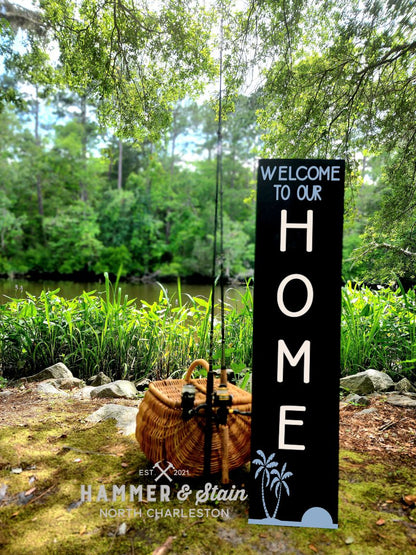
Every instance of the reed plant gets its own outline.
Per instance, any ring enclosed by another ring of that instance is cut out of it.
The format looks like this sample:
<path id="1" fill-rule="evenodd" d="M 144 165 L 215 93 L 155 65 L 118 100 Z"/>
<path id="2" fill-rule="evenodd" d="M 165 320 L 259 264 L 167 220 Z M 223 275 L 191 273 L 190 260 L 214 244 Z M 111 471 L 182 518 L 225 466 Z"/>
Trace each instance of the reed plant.
<path id="1" fill-rule="evenodd" d="M 370 368 L 387 371 L 393 377 L 407 377 L 413 380 L 416 379 L 416 301 L 415 288 L 406 292 L 400 283 L 396 290 L 389 287 L 379 287 L 375 290 L 365 286 L 359 287 L 348 282 L 342 291 L 341 353 L 341 369 L 343 376 Z"/>
<path id="2" fill-rule="evenodd" d="M 249 389 L 252 363 L 252 346 L 253 324 L 253 299 L 251 282 L 247 281 L 244 291 L 235 289 L 228 292 L 228 296 L 235 295 L 234 304 L 229 304 L 225 313 L 225 318 L 226 326 L 225 331 L 227 348 L 226 349 L 226 362 L 228 367 L 232 368 L 237 378 L 237 382 L 240 387 L 244 389 Z"/>
<path id="3" fill-rule="evenodd" d="M 151 303 L 129 299 L 123 295 L 117 279 L 113 286 L 106 274 L 104 291 L 84 293 L 73 299 L 65 299 L 58 294 L 60 290 L 43 292 L 37 297 L 28 294 L 26 299 L 11 299 L 5 304 L 0 306 L 0 362 L 2 371 L 9 377 L 14 378 L 31 375 L 59 361 L 64 362 L 74 374 L 84 379 L 102 371 L 114 379 L 127 378 L 137 380 L 143 377 L 160 379 L 183 373 L 194 358 L 207 358 L 209 354 L 211 299 L 187 296 L 187 301 L 183 303 L 179 282 L 178 293 L 169 297 L 167 290 L 161 284 L 158 302 Z M 242 322 L 242 316 L 226 307 L 226 313 L 231 323 L 228 327 L 236 333 L 236 320 Z M 220 341 L 220 321 L 215 317 L 214 342 Z"/>
<path id="4" fill-rule="evenodd" d="M 104 290 L 85 293 L 73 299 L 65 299 L 59 295 L 59 290 L 48 292 L 44 291 L 37 297 L 28 294 L 26 299 L 11 299 L 0 307 L 0 374 L 13 379 L 33 374 L 59 361 L 64 362 L 74 374 L 85 379 L 102 370 L 113 379 L 127 378 L 135 380 L 145 377 L 156 379 L 181 376 L 194 358 L 208 358 L 210 349 L 211 298 L 183 295 L 178 281 L 178 292 L 169 297 L 168 291 L 161 285 L 158 301 L 152 303 L 130 299 L 123 294 L 118 279 L 112 284 L 106 274 Z M 384 370 L 397 377 L 406 376 L 414 381 L 416 377 L 416 290 L 381 288 L 376 290 L 347 283 L 342 292 L 341 351 L 341 374 L 348 375 L 369 368 Z M 227 366 L 235 371 L 239 384 L 245 387 L 249 385 L 252 356 L 253 301 L 251 284 L 247 283 L 245 290 L 228 290 L 227 298 L 234 296 L 234 302 L 227 302 L 224 307 Z M 220 326 L 218 301 L 214 309 L 214 368 L 220 360 Z"/>

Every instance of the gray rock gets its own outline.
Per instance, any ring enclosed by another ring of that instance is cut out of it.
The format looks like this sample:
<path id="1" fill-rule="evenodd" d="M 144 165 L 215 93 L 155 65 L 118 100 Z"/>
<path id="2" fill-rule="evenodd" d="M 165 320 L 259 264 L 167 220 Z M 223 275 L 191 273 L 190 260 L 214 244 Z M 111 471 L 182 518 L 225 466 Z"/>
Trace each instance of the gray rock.
<path id="1" fill-rule="evenodd" d="M 117 381 L 102 385 L 94 388 L 91 392 L 91 398 L 119 398 L 136 399 L 138 392 L 134 384 L 126 380 L 117 380 Z"/>
<path id="2" fill-rule="evenodd" d="M 373 382 L 375 391 L 379 392 L 383 392 L 395 389 L 394 388 L 394 383 L 391 377 L 386 373 L 374 369 L 370 369 L 366 371 L 367 374 Z"/>
<path id="3" fill-rule="evenodd" d="M 95 423 L 108 419 L 115 419 L 117 427 L 126 435 L 130 435 L 135 433 L 136 425 L 136 417 L 139 410 L 135 407 L 128 407 L 123 405 L 111 404 L 106 404 L 86 418 L 87 421 Z"/>
<path id="4" fill-rule="evenodd" d="M 0 398 L 6 398 L 10 396 L 11 394 L 12 396 L 12 391 L 8 390 L 3 390 L 1 391 L 0 392 Z"/>
<path id="5" fill-rule="evenodd" d="M 416 409 L 416 399 L 413 399 L 405 395 L 396 394 L 392 395 L 389 395 L 386 402 L 394 406 L 406 408 L 412 408 Z"/>
<path id="6" fill-rule="evenodd" d="M 126 535 L 127 529 L 127 524 L 124 522 L 118 526 L 116 533 L 116 536 L 122 536 Z"/>
<path id="7" fill-rule="evenodd" d="M 372 369 L 370 369 L 363 372 L 341 378 L 340 383 L 342 388 L 361 395 L 369 394 L 375 392 L 388 391 L 394 387 L 394 383 L 388 374 Z"/>
<path id="8" fill-rule="evenodd" d="M 0 503 L 4 498 L 5 500 L 7 492 L 8 486 L 5 484 L 1 484 L 0 489 Z"/>
<path id="9" fill-rule="evenodd" d="M 74 378 L 64 378 L 55 380 L 56 386 L 57 387 L 64 390 L 69 389 L 78 388 L 82 388 L 86 385 L 85 384 L 81 379 L 73 377 Z"/>
<path id="10" fill-rule="evenodd" d="M 43 381 L 45 382 L 40 382 L 37 386 L 37 391 L 40 393 L 50 395 L 56 395 L 64 397 L 68 397 L 69 395 L 68 393 L 56 388 L 54 384 L 50 381 Z"/>
<path id="11" fill-rule="evenodd" d="M 345 400 L 347 402 L 351 404 L 363 406 L 367 406 L 370 404 L 370 400 L 366 397 L 361 395 L 355 394 L 353 394 L 348 396 Z"/>
<path id="12" fill-rule="evenodd" d="M 143 391 L 148 388 L 148 387 L 151 382 L 151 380 L 144 378 L 135 384 L 136 387 L 138 391 Z"/>
<path id="13" fill-rule="evenodd" d="M 112 382 L 111 378 L 106 375 L 102 372 L 101 371 L 96 375 L 95 375 L 88 379 L 88 384 L 94 387 L 95 387 L 110 383 Z"/>
<path id="14" fill-rule="evenodd" d="M 58 363 L 52 366 L 51 366 L 32 376 L 25 378 L 29 381 L 34 381 L 41 382 L 45 380 L 52 379 L 58 379 L 73 378 L 72 372 L 62 363 Z"/>
<path id="15" fill-rule="evenodd" d="M 377 413 L 377 409 L 373 407 L 369 408 L 367 408 L 362 410 L 355 414 L 358 415 L 365 415 L 375 413 Z"/>
<path id="16" fill-rule="evenodd" d="M 91 386 L 86 386 L 74 392 L 73 394 L 73 398 L 82 400 L 91 399 L 91 391 L 95 388 Z"/>
<path id="17" fill-rule="evenodd" d="M 375 391 L 373 381 L 364 373 L 362 372 L 357 374 L 341 378 L 340 383 L 341 388 L 350 391 L 359 395 L 364 395 L 372 393 Z"/>
<path id="18" fill-rule="evenodd" d="M 395 385 L 395 389 L 397 392 L 410 393 L 416 393 L 416 389 L 412 384 L 407 378 L 403 378 L 403 379 L 396 383 Z"/>

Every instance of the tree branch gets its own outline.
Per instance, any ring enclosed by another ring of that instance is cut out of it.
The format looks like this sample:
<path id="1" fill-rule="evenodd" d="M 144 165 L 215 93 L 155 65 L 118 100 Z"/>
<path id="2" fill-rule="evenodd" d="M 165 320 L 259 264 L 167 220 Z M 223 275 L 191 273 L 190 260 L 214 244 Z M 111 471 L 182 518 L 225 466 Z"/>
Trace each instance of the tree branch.
<path id="1" fill-rule="evenodd" d="M 45 23 L 42 19 L 41 13 L 39 11 L 28 9 L 18 5 L 13 4 L 7 0 L 2 0 L 0 4 L 0 17 L 8 21 L 14 30 L 15 29 L 22 28 L 31 30 L 33 29 L 40 34 L 44 34 L 46 32 Z"/>
<path id="2" fill-rule="evenodd" d="M 381 249 L 381 248 L 392 251 L 397 252 L 406 256 L 412 257 L 416 257 L 416 252 L 411 251 L 388 243 L 380 243 L 372 242 L 368 247 L 362 254 L 363 257 L 374 250 Z"/>
<path id="3" fill-rule="evenodd" d="M 404 44 L 402 45 L 398 45 L 390 49 L 381 59 L 377 61 L 372 64 L 368 65 L 360 71 L 359 70 L 358 75 L 367 73 L 383 65 L 392 63 L 408 52 L 416 49 L 416 40 L 411 43 Z M 394 53 L 395 55 L 391 57 Z"/>

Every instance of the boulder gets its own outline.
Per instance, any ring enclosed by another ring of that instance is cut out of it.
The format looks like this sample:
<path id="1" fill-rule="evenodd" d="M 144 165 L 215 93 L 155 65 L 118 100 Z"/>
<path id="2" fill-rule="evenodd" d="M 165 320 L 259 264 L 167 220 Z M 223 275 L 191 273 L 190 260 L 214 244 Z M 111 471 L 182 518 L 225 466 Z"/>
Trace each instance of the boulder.
<path id="1" fill-rule="evenodd" d="M 372 369 L 370 369 L 363 372 L 341 378 L 340 383 L 342 388 L 359 395 L 364 395 L 376 392 L 383 392 L 394 388 L 394 383 L 388 374 Z"/>
<path id="2" fill-rule="evenodd" d="M 34 381 L 41 382 L 45 380 L 52 379 L 60 379 L 73 378 L 73 374 L 64 364 L 60 362 L 43 370 L 37 374 L 25 378 L 29 381 Z"/>
<path id="3" fill-rule="evenodd" d="M 78 390 L 76 390 L 73 394 L 74 399 L 85 400 L 91 399 L 91 393 L 94 389 L 94 387 L 90 386 L 86 386 L 82 388 Z"/>
<path id="4" fill-rule="evenodd" d="M 388 403 L 394 406 L 405 408 L 412 408 L 416 409 L 416 399 L 413 399 L 405 395 L 396 394 L 392 394 L 387 397 L 387 403 Z"/>
<path id="5" fill-rule="evenodd" d="M 36 389 L 40 393 L 50 395 L 58 395 L 62 397 L 66 397 L 70 395 L 66 392 L 56 388 L 53 382 L 54 381 L 43 381 L 38 384 Z"/>
<path id="6" fill-rule="evenodd" d="M 138 392 L 134 384 L 126 380 L 117 380 L 117 381 L 102 385 L 94 388 L 91 392 L 91 398 L 118 398 L 137 399 Z"/>
<path id="7" fill-rule="evenodd" d="M 366 372 L 374 384 L 374 388 L 376 392 L 383 392 L 395 389 L 394 388 L 394 383 L 391 377 L 387 373 L 383 372 L 373 369 L 366 370 Z"/>
<path id="8" fill-rule="evenodd" d="M 139 410 L 135 407 L 128 407 L 123 405 L 111 404 L 107 404 L 102 407 L 87 417 L 86 420 L 93 423 L 112 418 L 116 420 L 117 427 L 126 435 L 130 435 L 135 433 L 136 423 L 136 417 Z"/>
<path id="9" fill-rule="evenodd" d="M 64 389 L 64 390 L 76 388 L 82 388 L 86 385 L 85 384 L 81 379 L 73 377 L 74 378 L 64 378 L 55 380 L 56 387 L 60 389 Z"/>
<path id="10" fill-rule="evenodd" d="M 3 390 L 1 391 L 0 392 L 0 398 L 6 398 L 10 396 L 11 394 L 12 396 L 12 391 L 8 390 Z"/>
<path id="11" fill-rule="evenodd" d="M 351 394 L 344 400 L 348 403 L 353 405 L 362 406 L 367 406 L 370 404 L 370 400 L 366 397 L 361 395 L 355 394 Z"/>
<path id="12" fill-rule="evenodd" d="M 135 384 L 137 390 L 142 392 L 146 390 L 149 386 L 151 382 L 151 380 L 144 378 Z"/>
<path id="13" fill-rule="evenodd" d="M 88 384 L 91 386 L 95 387 L 110 383 L 111 383 L 112 380 L 106 375 L 102 372 L 101 371 L 96 375 L 95 375 L 88 379 Z"/>
<path id="14" fill-rule="evenodd" d="M 374 385 L 371 379 L 363 372 L 357 374 L 341 378 L 340 383 L 341 388 L 352 392 L 359 395 L 365 395 L 374 392 Z"/>
<path id="15" fill-rule="evenodd" d="M 373 407 L 371 407 L 362 410 L 354 414 L 357 416 L 360 415 L 366 415 L 370 414 L 377 413 L 377 409 Z"/>
<path id="16" fill-rule="evenodd" d="M 395 385 L 395 389 L 397 392 L 410 393 L 416 393 L 416 389 L 412 384 L 407 378 L 403 378 L 403 379 L 396 383 Z"/>

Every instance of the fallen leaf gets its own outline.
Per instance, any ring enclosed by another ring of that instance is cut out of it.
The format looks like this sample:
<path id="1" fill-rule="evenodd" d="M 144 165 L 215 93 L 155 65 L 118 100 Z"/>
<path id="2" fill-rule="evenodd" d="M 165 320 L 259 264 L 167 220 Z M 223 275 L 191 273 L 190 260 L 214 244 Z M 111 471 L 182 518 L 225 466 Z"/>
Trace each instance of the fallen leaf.
<path id="1" fill-rule="evenodd" d="M 170 549 L 173 542 L 176 538 L 176 536 L 169 536 L 167 540 L 160 546 L 155 549 L 152 553 L 152 555 L 165 555 Z"/>
<path id="2" fill-rule="evenodd" d="M 25 496 L 28 496 L 32 494 L 36 489 L 36 487 L 32 487 L 32 488 L 28 490 L 25 492 Z"/>
<path id="3" fill-rule="evenodd" d="M 83 535 L 86 531 L 87 530 L 87 526 L 85 525 L 83 525 L 80 530 L 79 533 L 79 535 Z"/>
<path id="4" fill-rule="evenodd" d="M 409 506 L 415 505 L 416 503 L 416 495 L 406 495 L 404 496 L 403 497 L 403 501 Z"/>
<path id="5" fill-rule="evenodd" d="M 122 462 L 121 465 L 124 469 L 125 468 L 129 466 L 129 464 L 124 462 Z"/>
<path id="6" fill-rule="evenodd" d="M 376 523 L 377 526 L 381 526 L 385 524 L 386 521 L 383 519 L 381 518 L 380 517 Z"/>
<path id="7" fill-rule="evenodd" d="M 318 549 L 312 544 L 308 544 L 310 545 L 308 546 L 313 552 L 318 553 Z"/>

